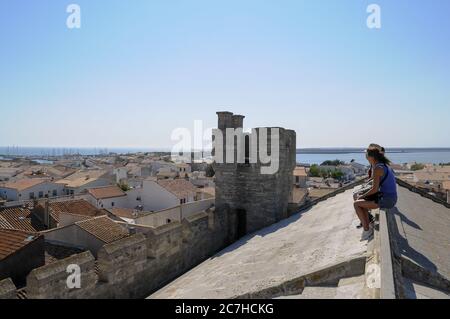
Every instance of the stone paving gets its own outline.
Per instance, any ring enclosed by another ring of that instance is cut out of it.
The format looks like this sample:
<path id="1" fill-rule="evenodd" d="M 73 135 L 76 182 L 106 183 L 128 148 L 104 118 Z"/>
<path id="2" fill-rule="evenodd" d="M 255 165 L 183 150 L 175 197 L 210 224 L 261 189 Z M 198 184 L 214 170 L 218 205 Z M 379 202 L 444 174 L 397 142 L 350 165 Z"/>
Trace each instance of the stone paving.
<path id="1" fill-rule="evenodd" d="M 429 199 L 425 198 L 402 187 L 398 187 L 399 195 L 399 200 L 395 209 L 388 211 L 394 214 L 398 231 L 394 238 L 402 256 L 409 259 L 421 267 L 433 273 L 438 273 L 450 281 L 450 209 Z"/>
<path id="2" fill-rule="evenodd" d="M 365 256 L 367 249 L 367 241 L 360 241 L 361 230 L 354 228 L 358 221 L 353 208 L 352 190 L 350 190 L 315 205 L 308 210 L 243 238 L 150 296 L 149 298 L 230 298 L 261 290 L 313 272 L 317 270 L 359 257 Z"/>

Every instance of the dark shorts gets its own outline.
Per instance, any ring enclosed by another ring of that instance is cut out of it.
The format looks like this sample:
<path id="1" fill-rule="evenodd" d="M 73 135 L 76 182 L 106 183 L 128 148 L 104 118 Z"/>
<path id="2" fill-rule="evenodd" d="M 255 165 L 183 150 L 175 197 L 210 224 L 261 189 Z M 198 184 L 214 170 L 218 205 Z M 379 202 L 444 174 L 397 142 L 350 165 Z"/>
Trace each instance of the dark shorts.
<path id="1" fill-rule="evenodd" d="M 388 209 L 392 208 L 396 205 L 397 201 L 397 197 L 395 197 L 381 196 L 377 202 L 377 204 L 381 207 L 379 208 Z"/>

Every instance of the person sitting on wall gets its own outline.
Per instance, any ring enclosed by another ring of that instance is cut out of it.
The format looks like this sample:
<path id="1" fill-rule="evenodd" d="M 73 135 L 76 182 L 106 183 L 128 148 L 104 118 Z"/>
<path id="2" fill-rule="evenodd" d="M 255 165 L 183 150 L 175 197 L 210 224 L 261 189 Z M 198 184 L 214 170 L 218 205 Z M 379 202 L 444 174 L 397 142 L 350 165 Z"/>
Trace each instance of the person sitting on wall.
<path id="1" fill-rule="evenodd" d="M 368 177 L 368 181 L 362 186 L 355 191 L 353 195 L 353 199 L 355 200 L 362 194 L 366 192 L 372 188 L 372 184 L 373 180 L 372 178 L 373 174 L 373 168 L 371 164 L 370 167 L 367 172 Z M 377 144 L 373 143 L 369 145 L 369 148 L 375 148 L 379 149 L 384 156 L 385 152 L 385 148 Z M 369 223 L 373 225 L 374 219 L 374 218 L 369 209 Z M 359 229 L 363 227 L 362 223 L 358 223 L 360 224 L 355 227 Z"/>
<path id="2" fill-rule="evenodd" d="M 358 194 L 354 203 L 354 207 L 364 229 L 360 240 L 368 240 L 373 233 L 373 227 L 371 227 L 369 219 L 369 210 L 379 208 L 388 209 L 394 207 L 397 202 L 397 191 L 396 180 L 393 172 L 389 165 L 391 163 L 386 157 L 380 148 L 371 146 L 366 151 L 366 157 L 372 168 L 372 176 L 373 180 L 372 187 L 367 191 L 361 194 Z"/>

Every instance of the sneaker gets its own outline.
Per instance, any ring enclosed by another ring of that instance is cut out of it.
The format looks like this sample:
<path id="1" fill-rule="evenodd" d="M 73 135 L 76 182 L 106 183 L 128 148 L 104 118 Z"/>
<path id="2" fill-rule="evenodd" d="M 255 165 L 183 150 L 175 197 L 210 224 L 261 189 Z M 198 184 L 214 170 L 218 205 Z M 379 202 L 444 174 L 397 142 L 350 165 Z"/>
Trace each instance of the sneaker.
<path id="1" fill-rule="evenodd" d="M 374 218 L 372 214 L 370 212 L 369 214 L 369 223 L 371 227 L 373 227 L 375 219 Z M 358 229 L 362 228 L 362 223 L 361 223 L 355 227 Z"/>
<path id="2" fill-rule="evenodd" d="M 361 241 L 364 241 L 369 239 L 373 234 L 373 228 L 369 228 L 369 230 L 365 231 L 365 230 L 363 231 L 361 237 Z"/>

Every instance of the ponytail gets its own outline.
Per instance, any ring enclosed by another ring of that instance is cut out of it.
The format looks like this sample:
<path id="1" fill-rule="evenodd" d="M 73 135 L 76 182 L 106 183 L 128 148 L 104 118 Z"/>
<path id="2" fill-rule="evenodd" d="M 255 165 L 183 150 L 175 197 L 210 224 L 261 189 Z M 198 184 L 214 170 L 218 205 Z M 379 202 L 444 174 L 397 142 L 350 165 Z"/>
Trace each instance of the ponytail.
<path id="1" fill-rule="evenodd" d="M 390 165 L 391 163 L 391 162 L 384 154 L 379 148 L 371 147 L 370 146 L 368 150 L 367 148 L 367 154 L 369 157 L 373 157 L 376 161 L 382 163 L 386 165 Z"/>

